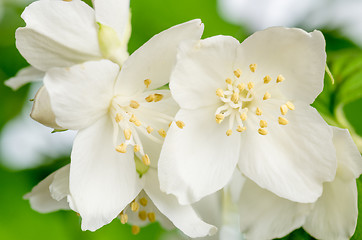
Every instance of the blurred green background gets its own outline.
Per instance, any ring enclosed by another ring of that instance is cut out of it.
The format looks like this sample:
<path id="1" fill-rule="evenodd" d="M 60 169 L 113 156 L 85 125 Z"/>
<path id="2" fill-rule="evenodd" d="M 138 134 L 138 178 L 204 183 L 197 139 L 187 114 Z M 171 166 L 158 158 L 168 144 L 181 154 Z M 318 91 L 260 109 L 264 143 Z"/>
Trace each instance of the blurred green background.
<path id="1" fill-rule="evenodd" d="M 44 153 L 43 158 L 38 160 L 43 164 L 38 163 L 33 167 L 13 168 L 8 163 L 13 160 L 0 153 L 0 188 L 1 192 L 0 203 L 0 239 L 149 239 L 170 239 L 169 235 L 156 223 L 142 229 L 139 235 L 135 236 L 131 235 L 131 227 L 127 225 L 122 225 L 118 219 L 94 233 L 80 231 L 80 219 L 75 213 L 63 211 L 47 214 L 41 214 L 33 211 L 30 207 L 28 202 L 21 197 L 40 181 L 52 172 L 69 162 L 68 154 L 58 156 L 56 159 Z M 328 63 L 335 80 L 334 86 L 327 75 L 325 81 L 325 89 L 314 105 L 329 123 L 337 126 L 349 128 L 356 141 L 360 141 L 359 135 L 362 135 L 362 55 L 361 44 L 354 43 L 346 37 L 342 37 L 338 29 L 331 29 L 326 25 L 322 30 L 325 35 L 327 44 Z M 241 41 L 251 33 L 246 22 L 236 25 L 226 22 L 219 14 L 217 0 L 185 0 L 181 1 L 145 0 L 135 0 L 131 2 L 132 22 L 132 35 L 129 45 L 130 54 L 155 34 L 172 26 L 199 17 L 205 24 L 204 38 L 220 34 L 233 36 Z M 25 25 L 20 16 L 24 8 L 30 1 L 22 1 L 0 0 L 0 100 L 0 134 L 6 125 L 24 109 L 28 109 L 31 105 L 29 99 L 30 83 L 15 92 L 2 84 L 7 79 L 15 75 L 18 70 L 28 65 L 16 49 L 14 34 L 17 27 Z M 313 239 L 301 229 L 289 235 L 286 239 Z M 362 217 L 359 217 L 359 222 L 354 239 L 362 239 Z M 24 147 L 19 138 L 19 144 L 14 147 L 21 152 Z M 358 179 L 359 192 L 362 193 L 361 184 Z M 1 142 L 4 147 L 8 143 Z"/>

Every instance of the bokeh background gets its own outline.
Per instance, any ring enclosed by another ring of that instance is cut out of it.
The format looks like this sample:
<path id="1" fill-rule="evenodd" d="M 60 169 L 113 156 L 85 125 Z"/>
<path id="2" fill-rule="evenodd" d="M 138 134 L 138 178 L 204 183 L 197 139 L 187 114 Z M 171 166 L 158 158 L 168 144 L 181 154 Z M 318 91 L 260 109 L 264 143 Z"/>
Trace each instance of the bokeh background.
<path id="1" fill-rule="evenodd" d="M 301 0 L 185 0 L 180 1 L 148 0 L 131 0 L 132 26 L 132 34 L 129 44 L 130 54 L 155 34 L 172 26 L 199 17 L 205 24 L 204 38 L 216 35 L 231 35 L 241 41 L 253 32 L 271 26 L 300 27 L 309 31 L 319 29 L 324 33 L 327 44 L 328 64 L 335 80 L 333 85 L 329 76 L 325 76 L 325 89 L 314 105 L 329 124 L 349 129 L 356 143 L 362 152 L 362 70 L 362 0 Z M 28 65 L 15 48 L 15 29 L 25 25 L 20 16 L 26 5 L 32 2 L 31 0 L 0 0 L 0 239 L 55 239 L 173 239 L 186 239 L 175 232 L 166 232 L 156 223 L 142 229 L 138 236 L 131 235 L 131 226 L 123 225 L 116 219 L 112 223 L 93 233 L 80 231 L 80 219 L 74 212 L 63 211 L 47 214 L 41 214 L 32 210 L 23 195 L 50 173 L 69 163 L 69 154 L 74 133 L 70 132 L 50 134 L 51 130 L 31 120 L 29 116 L 32 105 L 31 101 L 40 83 L 28 84 L 15 92 L 2 84 L 5 80 L 15 75 L 17 71 Z M 300 228 L 285 238 L 295 240 L 313 239 Z M 362 217 L 360 216 L 356 232 L 353 239 L 362 239 Z M 361 197 L 362 187 L 360 180 L 357 181 Z"/>

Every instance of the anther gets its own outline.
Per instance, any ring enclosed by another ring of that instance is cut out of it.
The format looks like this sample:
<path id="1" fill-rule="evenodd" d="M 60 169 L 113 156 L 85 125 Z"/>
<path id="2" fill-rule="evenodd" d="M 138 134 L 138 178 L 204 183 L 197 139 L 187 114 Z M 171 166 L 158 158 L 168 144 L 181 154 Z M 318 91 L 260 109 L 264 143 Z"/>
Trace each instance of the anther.
<path id="1" fill-rule="evenodd" d="M 249 90 L 252 90 L 250 89 L 254 88 L 254 83 L 253 82 L 249 82 L 247 85 Z"/>
<path id="2" fill-rule="evenodd" d="M 219 97 L 224 97 L 224 94 L 222 89 L 220 88 L 219 87 L 216 91 L 216 95 Z"/>
<path id="3" fill-rule="evenodd" d="M 151 80 L 150 79 L 146 79 L 145 81 L 144 79 L 144 83 L 146 86 L 147 89 L 150 85 L 151 83 Z"/>
<path id="4" fill-rule="evenodd" d="M 241 93 L 245 88 L 245 84 L 243 83 L 241 83 L 237 85 L 237 87 Z"/>
<path id="5" fill-rule="evenodd" d="M 286 103 L 286 107 L 287 106 L 289 110 L 295 110 L 295 107 L 293 103 L 289 101 Z"/>
<path id="6" fill-rule="evenodd" d="M 267 135 L 268 133 L 268 131 L 264 128 L 259 128 L 258 131 L 259 134 L 263 135 Z"/>
<path id="7" fill-rule="evenodd" d="M 156 221 L 156 217 L 154 212 L 149 212 L 147 215 L 149 221 L 152 223 Z"/>
<path id="8" fill-rule="evenodd" d="M 279 124 L 283 125 L 287 125 L 288 124 L 288 120 L 286 118 L 282 117 L 278 117 L 278 120 Z"/>
<path id="9" fill-rule="evenodd" d="M 137 119 L 134 123 L 137 127 L 141 126 L 143 124 L 138 120 Z"/>
<path id="10" fill-rule="evenodd" d="M 255 72 L 257 67 L 257 64 L 250 64 L 249 69 L 250 67 L 251 72 Z"/>
<path id="11" fill-rule="evenodd" d="M 258 106 L 256 109 L 256 115 L 261 116 L 262 115 L 262 111 Z"/>
<path id="12" fill-rule="evenodd" d="M 142 197 L 139 201 L 142 206 L 147 206 L 148 200 L 147 199 L 143 197 L 143 199 Z"/>
<path id="13" fill-rule="evenodd" d="M 224 81 L 228 84 L 232 84 L 233 83 L 231 79 L 229 78 L 228 78 Z"/>
<path id="14" fill-rule="evenodd" d="M 140 230 L 140 227 L 136 225 L 133 225 L 131 229 L 132 234 L 136 235 L 139 234 Z"/>
<path id="15" fill-rule="evenodd" d="M 138 120 L 134 114 L 133 113 L 131 117 L 130 117 L 129 121 L 133 123 L 137 121 Z"/>
<path id="16" fill-rule="evenodd" d="M 143 221 L 145 221 L 147 219 L 147 215 L 146 211 L 143 210 L 139 212 L 138 217 Z"/>
<path id="17" fill-rule="evenodd" d="M 137 101 L 133 100 L 131 100 L 130 105 L 132 108 L 137 109 L 140 105 Z"/>
<path id="18" fill-rule="evenodd" d="M 136 144 L 135 146 L 134 144 L 134 152 L 136 152 L 140 151 L 140 146 Z"/>
<path id="19" fill-rule="evenodd" d="M 267 126 L 267 122 L 264 120 L 260 120 L 260 127 L 262 128 L 266 128 Z"/>
<path id="20" fill-rule="evenodd" d="M 240 69 L 236 69 L 234 72 L 234 74 L 238 79 L 240 77 L 242 72 L 241 71 Z"/>
<path id="21" fill-rule="evenodd" d="M 285 79 L 282 75 L 278 75 L 277 78 L 276 82 L 279 83 L 285 80 Z"/>
<path id="22" fill-rule="evenodd" d="M 247 114 L 246 113 L 242 113 L 241 115 L 240 113 L 240 117 L 242 121 L 243 121 L 247 120 Z"/>
<path id="23" fill-rule="evenodd" d="M 154 93 L 155 99 L 154 97 L 154 102 L 157 102 L 162 100 L 163 99 L 163 95 L 161 94 L 156 93 L 155 95 Z"/>
<path id="24" fill-rule="evenodd" d="M 117 113 L 115 117 L 115 121 L 118 123 L 123 120 L 123 116 L 121 114 Z"/>
<path id="25" fill-rule="evenodd" d="M 120 220 L 122 224 L 126 224 L 128 221 L 128 215 L 124 213 L 121 213 L 120 216 Z"/>
<path id="26" fill-rule="evenodd" d="M 126 140 L 130 140 L 132 133 L 132 131 L 128 128 L 126 129 L 124 129 L 124 135 Z"/>
<path id="27" fill-rule="evenodd" d="M 282 115 L 286 115 L 287 111 L 288 113 L 288 109 L 287 105 L 284 104 L 280 106 L 280 110 Z"/>
<path id="28" fill-rule="evenodd" d="M 263 95 L 263 100 L 266 100 L 271 98 L 271 94 L 269 92 L 265 92 L 264 97 Z"/>
<path id="29" fill-rule="evenodd" d="M 137 202 L 133 201 L 131 204 L 131 211 L 136 212 L 137 212 L 139 208 L 139 204 Z"/>
<path id="30" fill-rule="evenodd" d="M 166 131 L 165 130 L 161 128 L 161 129 L 158 130 L 159 135 L 164 138 L 166 137 Z"/>
<path id="31" fill-rule="evenodd" d="M 154 94 L 150 94 L 150 95 L 145 98 L 145 99 L 147 102 L 151 102 L 154 101 L 155 97 L 155 95 Z"/>
<path id="32" fill-rule="evenodd" d="M 170 121 L 170 123 L 168 125 L 169 129 L 170 128 L 173 122 L 174 121 Z"/>
<path id="33" fill-rule="evenodd" d="M 267 84 L 273 79 L 268 75 L 264 77 L 264 84 Z"/>
<path id="34" fill-rule="evenodd" d="M 239 125 L 237 128 L 237 131 L 240 132 L 244 132 L 246 129 L 246 127 L 243 127 Z"/>
<path id="35" fill-rule="evenodd" d="M 181 129 L 183 129 L 185 125 L 185 123 L 181 121 L 176 121 L 176 125 Z"/>
<path id="36" fill-rule="evenodd" d="M 232 130 L 230 129 L 226 131 L 226 135 L 229 136 L 232 134 Z"/>
<path id="37" fill-rule="evenodd" d="M 216 122 L 220 124 L 224 119 L 225 116 L 222 114 L 216 114 L 215 116 Z"/>
<path id="38" fill-rule="evenodd" d="M 238 102 L 239 98 L 239 94 L 237 92 L 233 92 L 232 96 L 231 97 L 231 101 L 235 103 L 236 104 Z"/>
<path id="39" fill-rule="evenodd" d="M 149 125 L 146 129 L 149 134 L 153 131 L 153 128 L 150 126 Z"/>
<path id="40" fill-rule="evenodd" d="M 122 153 L 126 153 L 127 145 L 124 143 L 121 144 L 116 147 L 116 151 Z"/>
<path id="41" fill-rule="evenodd" d="M 150 159 L 148 155 L 146 153 L 144 156 L 143 154 L 142 160 L 144 165 L 149 166 L 150 164 Z"/>

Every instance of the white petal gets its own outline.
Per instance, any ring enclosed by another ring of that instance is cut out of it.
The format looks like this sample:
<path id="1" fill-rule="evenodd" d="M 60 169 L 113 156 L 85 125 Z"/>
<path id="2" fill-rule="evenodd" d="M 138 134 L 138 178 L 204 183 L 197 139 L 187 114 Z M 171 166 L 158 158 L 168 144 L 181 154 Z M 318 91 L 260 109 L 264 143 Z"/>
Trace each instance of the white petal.
<path id="1" fill-rule="evenodd" d="M 357 178 L 361 175 L 362 171 L 362 159 L 361 155 L 351 137 L 348 130 L 346 129 L 342 129 L 334 127 L 332 127 L 333 131 L 333 141 L 334 145 L 336 148 L 337 158 L 339 163 L 344 163 L 348 169 L 354 173 L 354 177 Z"/>
<path id="2" fill-rule="evenodd" d="M 70 201 L 70 206 L 77 209 L 82 218 L 82 229 L 94 231 L 113 220 L 125 207 L 125 206 L 135 198 L 142 188 L 139 181 L 138 175 L 136 174 L 133 151 L 128 151 L 122 154 L 117 152 L 113 143 L 113 126 L 111 120 L 107 117 L 103 117 L 86 129 L 80 130 L 75 139 L 71 156 L 70 183 L 70 190 L 71 196 L 68 200 Z"/>
<path id="3" fill-rule="evenodd" d="M 260 80 L 266 75 L 270 75 L 274 80 L 281 73 L 285 78 L 285 82 L 280 87 L 282 91 L 289 99 L 302 101 L 311 104 L 323 88 L 323 82 L 326 62 L 325 41 L 321 32 L 317 31 L 308 33 L 300 29 L 276 27 L 260 31 L 255 33 L 245 40 L 241 45 L 238 51 L 238 63 L 244 71 L 247 71 L 249 64 L 257 64 L 257 68 L 256 72 Z"/>
<path id="4" fill-rule="evenodd" d="M 307 232 L 317 239 L 334 240 L 345 240 L 350 239 L 354 232 L 356 227 L 358 214 L 357 199 L 357 189 L 354 177 L 354 173 L 347 167 L 343 164 L 339 164 L 336 177 L 333 182 L 324 184 L 323 194 L 320 199 L 318 199 L 312 212 L 308 217 L 306 222 L 303 227 Z"/>
<path id="5" fill-rule="evenodd" d="M 173 224 L 188 236 L 193 238 L 197 237 L 201 237 L 215 234 L 217 228 L 204 222 L 199 218 L 191 206 L 182 206 L 178 203 L 176 198 L 171 195 L 167 195 L 160 190 L 158 178 L 156 170 L 150 169 L 147 173 L 146 177 L 144 190 L 152 200 L 156 207 L 166 216 L 170 219 Z"/>
<path id="6" fill-rule="evenodd" d="M 53 182 L 50 184 L 49 189 L 51 193 L 52 198 L 58 201 L 65 198 L 66 197 L 70 194 L 69 189 L 69 182 L 70 168 L 70 164 L 67 165 L 60 169 L 55 173 Z"/>
<path id="7" fill-rule="evenodd" d="M 64 170 L 64 169 L 68 167 L 68 165 L 51 174 L 32 189 L 32 191 L 24 196 L 25 199 L 29 199 L 31 207 L 35 210 L 42 213 L 46 213 L 63 209 L 68 210 L 69 206 L 65 198 L 60 199 L 56 200 L 52 198 L 51 193 L 49 189 L 50 185 L 54 183 L 54 178 L 57 173 Z"/>
<path id="8" fill-rule="evenodd" d="M 89 62 L 66 69 L 60 68 L 54 68 L 48 71 L 44 79 L 44 83 L 49 93 L 52 107 L 56 117 L 56 122 L 61 126 L 68 129 L 80 129 L 88 126 L 107 113 L 113 94 L 113 85 L 119 71 L 119 66 L 107 60 L 103 60 L 95 62 Z"/>
<path id="9" fill-rule="evenodd" d="M 69 2 L 63 1 L 44 0 L 37 1 L 28 6 L 23 13 L 22 17 L 26 23 L 26 27 L 20 28 L 16 31 L 16 45 L 18 49 L 23 56 L 30 64 L 39 69 L 45 71 L 52 67 L 68 67 L 89 60 L 96 60 L 101 58 L 98 42 L 96 23 L 93 9 L 83 2 L 77 0 Z"/>
<path id="10" fill-rule="evenodd" d="M 240 171 L 263 188 L 265 188 L 281 197 L 283 197 L 293 201 L 305 203 L 315 202 L 322 193 L 322 183 L 326 181 L 333 181 L 337 165 L 335 149 L 332 142 L 332 131 L 315 109 L 309 106 L 303 104 L 295 103 L 295 111 L 289 111 L 285 117 L 289 120 L 288 125 L 282 125 L 278 124 L 278 112 L 268 120 L 268 135 L 259 135 L 258 130 L 259 126 L 251 124 L 253 121 L 259 123 L 257 118 L 252 119 L 253 115 L 248 118 L 248 128 L 245 132 L 245 139 L 244 144 L 241 149 L 239 164 Z M 264 116 L 272 115 L 271 111 Z"/>
<path id="11" fill-rule="evenodd" d="M 176 60 L 176 53 L 178 45 L 185 40 L 196 40 L 201 37 L 203 30 L 203 25 L 200 20 L 193 20 L 188 22 L 172 27 L 154 36 L 147 42 L 132 54 L 125 62 L 116 85 L 116 91 L 121 94 L 129 96 L 137 92 L 143 91 L 146 88 L 143 80 L 150 79 L 151 83 L 149 89 L 159 88 L 169 82 L 170 75 Z"/>
<path id="12" fill-rule="evenodd" d="M 51 128 L 56 129 L 63 129 L 56 122 L 54 113 L 51 107 L 50 100 L 48 92 L 44 86 L 42 86 L 38 91 L 34 98 L 32 110 L 30 114 L 31 118 L 40 123 Z"/>
<path id="13" fill-rule="evenodd" d="M 224 122 L 220 125 L 216 123 L 214 114 L 215 106 L 194 110 L 180 110 L 177 114 L 175 118 L 181 120 L 185 123 L 185 127 L 180 129 L 173 124 L 169 130 L 162 149 L 159 164 L 159 173 L 161 189 L 167 193 L 175 194 L 181 204 L 188 204 L 199 200 L 205 196 L 215 192 L 225 186 L 232 176 L 239 156 L 240 142 L 240 136 L 236 132 L 230 136 L 225 136 L 228 129 L 228 124 Z"/>
<path id="14" fill-rule="evenodd" d="M 41 81 L 44 77 L 45 73 L 31 66 L 29 66 L 24 68 L 17 72 L 17 74 L 13 77 L 5 81 L 5 85 L 15 90 L 19 89 L 22 86 L 30 82 Z"/>
<path id="15" fill-rule="evenodd" d="M 266 190 L 261 188 L 250 180 L 246 180 L 243 190 L 240 196 L 239 206 L 241 231 L 244 232 L 246 238 L 258 240 L 261 239 L 271 239 L 283 237 L 292 231 L 302 226 L 308 214 L 312 208 L 312 204 L 303 204 L 294 202 L 281 198 Z"/>
<path id="16" fill-rule="evenodd" d="M 177 63 L 172 74 L 170 82 L 170 88 L 174 98 L 181 108 L 194 109 L 201 107 L 212 105 L 220 101 L 216 94 L 217 88 L 224 88 L 226 79 L 233 76 L 234 65 L 237 49 L 240 44 L 236 39 L 228 36 L 217 36 L 199 41 L 191 41 L 181 44 L 177 59 Z"/>

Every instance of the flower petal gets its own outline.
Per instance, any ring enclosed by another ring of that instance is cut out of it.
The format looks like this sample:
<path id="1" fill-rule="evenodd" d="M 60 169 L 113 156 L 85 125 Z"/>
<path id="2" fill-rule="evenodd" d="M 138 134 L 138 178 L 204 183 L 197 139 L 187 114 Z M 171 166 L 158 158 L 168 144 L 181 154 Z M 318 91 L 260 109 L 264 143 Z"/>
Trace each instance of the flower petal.
<path id="1" fill-rule="evenodd" d="M 191 41 L 181 44 L 177 59 L 177 63 L 171 76 L 170 84 L 170 88 L 174 98 L 181 108 L 192 109 L 212 105 L 220 101 L 216 94 L 217 88 L 225 88 L 225 79 L 232 77 L 235 58 L 237 50 L 240 44 L 236 39 L 228 36 L 216 36 L 200 41 Z"/>
<path id="2" fill-rule="evenodd" d="M 114 129 L 111 120 L 107 117 L 103 117 L 89 127 L 79 131 L 74 142 L 71 158 L 70 183 L 70 191 L 71 195 L 69 199 L 71 207 L 77 209 L 82 218 L 82 229 L 94 231 L 113 220 L 126 206 L 130 202 L 138 195 L 142 188 L 140 181 L 136 172 L 133 151 L 127 151 L 127 153 L 118 153 L 115 149 L 112 137 Z"/>
<path id="3" fill-rule="evenodd" d="M 146 88 L 143 80 L 150 79 L 151 81 L 148 89 L 156 89 L 168 83 L 171 72 L 176 61 L 176 53 L 178 45 L 185 40 L 195 40 L 201 37 L 203 30 L 203 25 L 200 20 L 196 19 L 170 28 L 154 36 L 147 42 L 132 54 L 125 62 L 123 66 L 118 80 L 116 86 L 116 92 L 123 95 L 129 96 Z"/>
<path id="4" fill-rule="evenodd" d="M 313 210 L 307 219 L 303 227 L 307 232 L 317 239 L 340 240 L 345 240 L 350 239 L 354 232 L 356 227 L 358 214 L 357 199 L 357 189 L 354 174 L 351 170 L 343 164 L 339 164 L 335 180 L 330 183 L 325 183 L 322 196 L 317 201 Z"/>
<path id="5" fill-rule="evenodd" d="M 282 91 L 289 99 L 302 101 L 311 104 L 323 89 L 323 82 L 326 62 L 325 41 L 321 32 L 317 31 L 308 33 L 300 29 L 292 28 L 275 27 L 254 33 L 243 42 L 238 50 L 238 58 L 237 62 L 241 65 L 243 70 L 251 64 L 257 64 L 258 67 L 256 71 L 261 81 L 265 75 L 271 76 L 274 80 L 281 73 L 286 80 L 280 87 Z"/>
<path id="6" fill-rule="evenodd" d="M 215 234 L 217 229 L 215 227 L 204 222 L 199 218 L 191 206 L 182 206 L 178 204 L 176 197 L 168 195 L 160 191 L 158 178 L 156 169 L 150 169 L 147 173 L 146 177 L 144 190 L 148 195 L 158 209 L 166 216 L 170 219 L 173 224 L 188 236 L 193 238 L 197 237 L 201 237 Z"/>
<path id="7" fill-rule="evenodd" d="M 113 94 L 113 88 L 114 82 L 119 72 L 119 66 L 107 60 L 103 60 L 95 62 L 89 62 L 66 69 L 60 68 L 56 68 L 49 70 L 44 79 L 44 83 L 49 93 L 52 107 L 56 117 L 57 124 L 68 129 L 80 129 L 88 126 L 107 113 Z"/>
<path id="8" fill-rule="evenodd" d="M 30 64 L 39 69 L 45 71 L 52 67 L 68 67 L 89 60 L 96 60 L 101 58 L 101 54 L 99 49 L 96 24 L 93 9 L 81 1 L 61 1 L 43 0 L 34 2 L 27 7 L 23 13 L 22 17 L 26 23 L 26 27 L 20 28 L 16 31 L 16 44 L 17 48 L 23 56 Z"/>
<path id="9" fill-rule="evenodd" d="M 62 171 L 66 170 L 67 167 L 69 171 L 69 165 L 67 165 L 62 168 L 51 174 L 34 187 L 31 192 L 24 196 L 25 199 L 29 199 L 31 207 L 35 210 L 41 213 L 46 213 L 64 209 L 66 210 L 70 208 L 67 202 L 66 198 L 62 198 L 56 199 L 52 198 L 51 193 L 49 189 L 50 185 L 55 184 L 59 184 L 54 182 L 55 175 Z"/>
<path id="10" fill-rule="evenodd" d="M 266 190 L 261 188 L 250 180 L 246 180 L 243 190 L 240 196 L 239 206 L 241 231 L 244 232 L 246 238 L 258 240 L 261 239 L 270 239 L 279 238 L 284 236 L 303 225 L 308 214 L 311 211 L 313 204 L 304 204 L 293 202 L 283 198 L 281 198 Z"/>
<path id="11" fill-rule="evenodd" d="M 199 200 L 207 195 L 215 192 L 225 186 L 232 176 L 234 170 L 239 157 L 240 141 L 240 135 L 235 133 L 230 136 L 225 136 L 228 129 L 228 124 L 224 122 L 219 125 L 216 123 L 214 114 L 215 106 L 194 110 L 180 110 L 177 114 L 175 118 L 181 120 L 185 123 L 185 127 L 180 129 L 173 124 L 169 130 L 164 143 L 159 161 L 159 173 L 161 189 L 167 193 L 175 194 L 181 204 L 188 204 Z"/>
<path id="12" fill-rule="evenodd" d="M 315 202 L 322 193 L 322 183 L 326 181 L 333 181 L 337 165 L 335 150 L 332 141 L 332 131 L 319 114 L 314 108 L 299 103 L 295 103 L 295 111 L 289 111 L 286 116 L 289 121 L 288 125 L 282 125 L 278 124 L 278 115 L 274 116 L 268 123 L 268 135 L 262 135 L 258 134 L 258 127 L 250 123 L 259 121 L 250 118 L 248 118 L 248 129 L 245 133 L 245 139 L 244 144 L 241 149 L 241 154 L 239 164 L 240 171 L 263 188 L 265 188 L 281 197 L 294 201 L 304 203 Z"/>
<path id="13" fill-rule="evenodd" d="M 50 184 L 49 189 L 51 193 L 52 198 L 58 201 L 65 198 L 66 197 L 70 194 L 69 189 L 69 182 L 70 168 L 70 164 L 67 165 L 60 169 L 55 173 L 53 182 Z"/>
<path id="14" fill-rule="evenodd" d="M 18 89 L 24 85 L 30 82 L 41 81 L 44 77 L 45 73 L 31 66 L 29 66 L 24 68 L 17 72 L 17 74 L 13 77 L 5 81 L 5 85 L 13 89 L 13 90 L 17 90 Z"/>

